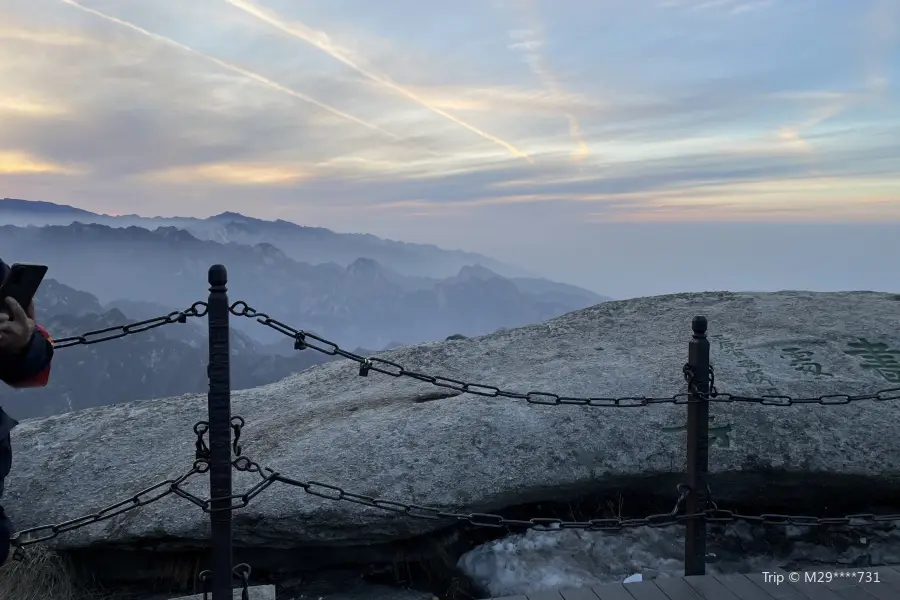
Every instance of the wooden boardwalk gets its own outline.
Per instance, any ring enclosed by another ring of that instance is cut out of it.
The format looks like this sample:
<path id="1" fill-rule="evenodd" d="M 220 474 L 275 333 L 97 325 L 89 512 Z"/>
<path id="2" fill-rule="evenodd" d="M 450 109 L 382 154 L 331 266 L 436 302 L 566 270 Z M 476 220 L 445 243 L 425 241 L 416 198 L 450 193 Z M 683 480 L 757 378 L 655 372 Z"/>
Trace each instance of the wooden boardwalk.
<path id="1" fill-rule="evenodd" d="M 631 583 L 608 584 L 591 587 L 564 589 L 521 596 L 507 597 L 501 600 L 774 600 L 900 600 L 900 570 L 888 567 L 854 568 L 843 567 L 830 569 L 824 567 L 819 571 L 798 572 L 799 582 L 792 582 L 789 572 L 776 569 L 765 575 L 761 573 L 742 575 L 716 575 L 677 577 L 665 577 L 654 580 Z M 825 573 L 832 574 L 830 583 Z"/>

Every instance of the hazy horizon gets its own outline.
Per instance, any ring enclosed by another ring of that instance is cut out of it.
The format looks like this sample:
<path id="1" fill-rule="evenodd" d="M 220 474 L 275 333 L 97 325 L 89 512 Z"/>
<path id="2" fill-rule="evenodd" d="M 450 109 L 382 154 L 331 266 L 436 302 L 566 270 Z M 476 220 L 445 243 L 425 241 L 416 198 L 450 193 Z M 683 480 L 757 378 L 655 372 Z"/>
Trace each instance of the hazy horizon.
<path id="1" fill-rule="evenodd" d="M 900 104 L 897 93 L 900 2 L 891 0 L 636 0 L 632 2 L 517 0 L 452 3 L 258 0 L 133 1 L 1 0 L 0 44 L 0 195 L 60 203 L 111 214 L 209 216 L 223 211 L 476 252 L 616 298 L 701 290 L 898 290 L 896 264 L 900 258 Z"/>
<path id="2" fill-rule="evenodd" d="M 468 246 L 437 245 L 443 249 L 478 252 L 529 271 L 538 276 L 576 285 L 615 299 L 698 291 L 779 291 L 783 290 L 900 292 L 894 265 L 900 257 L 900 226 L 892 224 L 763 223 L 616 223 L 569 229 L 564 237 L 542 239 L 546 244 L 522 260 L 533 240 L 519 239 L 511 246 L 509 240 L 480 241 Z M 601 257 L 595 260 L 585 256 L 583 262 L 573 263 L 570 258 L 579 256 L 579 247 L 590 242 Z M 425 237 L 418 240 L 414 234 L 401 237 L 379 236 L 398 241 L 434 244 L 435 240 Z M 168 215 L 134 213 L 145 218 L 163 218 L 189 215 L 173 213 Z M 371 230 L 333 230 L 339 233 L 376 233 Z M 193 214 L 197 219 L 215 216 L 211 214 Z M 260 218 L 251 211 L 241 212 L 244 216 Z M 592 236 L 592 240 L 583 240 L 580 235 Z M 314 223 L 298 223 L 310 226 L 324 226 Z"/>

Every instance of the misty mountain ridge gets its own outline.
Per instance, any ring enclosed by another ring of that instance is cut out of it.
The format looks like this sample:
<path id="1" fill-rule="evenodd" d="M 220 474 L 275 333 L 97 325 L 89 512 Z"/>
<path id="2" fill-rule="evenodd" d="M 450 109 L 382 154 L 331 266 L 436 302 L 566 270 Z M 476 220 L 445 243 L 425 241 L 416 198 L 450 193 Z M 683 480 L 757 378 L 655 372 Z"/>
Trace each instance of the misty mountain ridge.
<path id="1" fill-rule="evenodd" d="M 436 277 L 447 277 L 459 271 L 462 266 L 479 263 L 505 276 L 516 277 L 529 276 L 525 270 L 476 253 L 459 250 L 446 250 L 430 244 L 417 244 L 379 238 L 371 234 L 337 233 L 326 228 L 305 226 L 282 220 L 268 221 L 228 211 L 207 218 L 179 217 L 146 217 L 138 215 L 116 215 L 98 214 L 71 206 L 44 202 L 5 198 L 0 201 L 0 223 L 22 226 L 69 225 L 75 222 L 100 224 L 118 228 L 137 226 L 150 230 L 160 227 L 170 227 L 189 232 L 198 239 L 223 243 L 232 242 L 250 246 L 262 243 L 274 244 L 295 260 L 312 264 L 335 263 L 345 267 L 360 257 L 371 258 L 405 275 L 420 275 Z"/>
<path id="2" fill-rule="evenodd" d="M 272 243 L 249 245 L 204 240 L 172 225 L 152 230 L 137 226 L 115 227 L 100 224 L 76 222 L 65 226 L 0 226 L 0 257 L 49 264 L 53 278 L 74 288 L 88 291 L 102 302 L 125 301 L 153 302 L 182 309 L 207 296 L 207 267 L 218 262 L 229 268 L 229 293 L 232 300 L 245 299 L 255 308 L 299 329 L 318 332 L 350 347 L 382 348 L 389 343 L 405 344 L 442 339 L 453 334 L 478 335 L 544 320 L 603 301 L 603 297 L 575 287 L 542 280 L 503 277 L 482 265 L 463 265 L 451 278 L 407 277 L 371 258 L 357 258 L 345 266 L 334 263 L 312 264 L 296 261 Z M 267 344 L 276 342 L 285 337 L 248 319 L 234 318 L 234 327 Z"/>
<path id="3" fill-rule="evenodd" d="M 51 415 L 91 407 L 190 393 L 202 393 L 208 388 L 205 367 L 208 357 L 207 321 L 189 318 L 186 323 L 168 324 L 111 341 L 59 349 L 54 356 L 51 379 L 47 387 L 22 390 L 0 388 L 0 397 L 7 412 L 19 419 Z M 120 300 L 104 305 L 92 295 L 47 277 L 35 298 L 37 320 L 56 340 L 106 328 L 167 315 L 176 309 L 151 302 Z M 231 352 L 231 381 L 234 389 L 247 389 L 280 380 L 289 375 L 337 359 L 311 350 L 296 351 L 290 346 L 263 345 L 232 327 L 230 338 Z M 370 355 L 373 351 L 357 348 L 353 352 Z"/>

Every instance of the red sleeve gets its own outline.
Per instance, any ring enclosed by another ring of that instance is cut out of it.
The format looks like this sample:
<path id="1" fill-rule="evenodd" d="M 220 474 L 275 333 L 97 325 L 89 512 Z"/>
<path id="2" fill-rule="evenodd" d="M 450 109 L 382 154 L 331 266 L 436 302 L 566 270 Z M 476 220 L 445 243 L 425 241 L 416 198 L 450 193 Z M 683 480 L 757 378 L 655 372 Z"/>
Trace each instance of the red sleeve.
<path id="1" fill-rule="evenodd" d="M 43 337 L 46 341 L 46 357 L 41 359 L 46 365 L 33 375 L 22 380 L 17 380 L 13 382 L 7 382 L 11 387 L 18 388 L 27 388 L 44 387 L 48 384 L 51 369 L 53 349 L 51 335 L 41 326 L 36 324 L 36 329 Z"/>

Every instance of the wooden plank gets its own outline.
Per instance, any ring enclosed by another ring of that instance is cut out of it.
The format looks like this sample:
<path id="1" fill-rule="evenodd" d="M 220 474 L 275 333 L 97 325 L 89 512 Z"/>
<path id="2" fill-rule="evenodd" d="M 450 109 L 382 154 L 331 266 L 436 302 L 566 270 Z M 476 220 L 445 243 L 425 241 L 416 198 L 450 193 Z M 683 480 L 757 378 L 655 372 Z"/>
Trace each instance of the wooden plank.
<path id="1" fill-rule="evenodd" d="M 598 600 L 598 596 L 592 591 L 590 587 L 579 587 L 577 588 L 570 588 L 560 589 L 559 591 L 564 600 Z M 628 600 L 632 600 L 629 597 Z"/>
<path id="2" fill-rule="evenodd" d="M 900 569 L 889 567 L 876 567 L 874 568 L 862 568 L 856 569 L 860 572 L 878 572 L 878 581 L 874 581 L 874 575 L 871 580 L 865 577 L 859 585 L 865 589 L 867 589 L 871 586 L 885 587 L 900 594 Z"/>
<path id="3" fill-rule="evenodd" d="M 853 578 L 835 577 L 829 582 L 825 581 L 822 585 L 832 591 L 843 600 L 875 600 L 875 597 L 860 585 L 859 578 Z M 889 592 L 891 597 L 882 600 L 897 600 L 896 596 L 896 592 Z"/>
<path id="4" fill-rule="evenodd" d="M 897 600 L 898 596 L 898 592 L 890 589 L 878 583 L 858 583 L 855 588 L 865 592 L 866 595 L 865 600 Z M 847 598 L 842 590 L 837 590 L 837 593 L 847 600 L 851 600 Z"/>
<path id="5" fill-rule="evenodd" d="M 592 586 L 591 590 L 592 590 L 599 600 L 634 600 L 634 596 L 627 591 L 625 584 L 618 583 L 616 584 L 609 584 L 597 586 Z"/>
<path id="6" fill-rule="evenodd" d="M 869 594 L 866 590 L 853 584 L 846 586 L 831 588 L 842 600 L 874 600 L 873 596 Z"/>
<path id="7" fill-rule="evenodd" d="M 833 592 L 843 600 L 897 600 L 897 592 L 885 590 L 890 597 L 878 596 L 878 589 L 874 595 L 865 588 L 865 584 L 860 584 L 860 576 L 852 577 L 839 577 L 833 577 L 830 582 L 826 580 L 820 583 Z M 835 569 L 831 572 L 838 572 L 845 571 L 849 573 L 854 573 L 853 569 Z"/>
<path id="8" fill-rule="evenodd" d="M 721 584 L 740 600 L 771 600 L 773 597 L 765 590 L 761 588 L 749 579 L 746 575 L 740 574 L 730 574 L 726 575 L 716 575 L 712 577 Z"/>
<path id="9" fill-rule="evenodd" d="M 634 600 L 671 600 L 657 585 L 654 581 L 640 581 L 642 582 L 623 583 L 622 586 L 633 596 Z"/>
<path id="10" fill-rule="evenodd" d="M 702 596 L 699 595 L 684 578 L 680 577 L 662 577 L 654 581 L 657 585 L 666 595 L 671 600 L 703 600 Z"/>
<path id="11" fill-rule="evenodd" d="M 817 573 L 822 571 L 795 572 L 800 576 L 797 582 L 790 581 L 789 576 L 790 573 L 781 569 L 774 569 L 774 571 L 782 574 L 785 578 L 784 584 L 798 591 L 806 598 L 813 600 L 841 600 L 840 596 L 825 586 L 823 582 L 805 582 L 806 573 Z"/>
<path id="12" fill-rule="evenodd" d="M 527 594 L 528 600 L 563 600 L 563 598 L 558 590 L 546 590 L 541 592 L 531 593 Z"/>
<path id="13" fill-rule="evenodd" d="M 839 577 L 833 578 L 831 582 L 826 582 L 822 584 L 833 592 L 843 600 L 897 600 L 900 596 L 900 587 L 891 587 L 891 583 L 886 583 L 882 576 L 881 568 L 870 568 L 854 570 L 852 567 L 847 569 L 835 569 L 835 571 L 845 571 L 856 574 L 854 577 L 844 578 Z M 894 573 L 889 573 L 883 576 L 891 579 L 894 585 L 900 584 Z M 864 574 L 872 573 L 873 578 L 869 580 Z M 874 578 L 877 573 L 878 578 Z"/>
<path id="14" fill-rule="evenodd" d="M 806 597 L 796 590 L 788 586 L 784 583 L 778 584 L 770 580 L 766 580 L 762 573 L 753 573 L 746 575 L 747 579 L 754 583 L 762 590 L 770 595 L 774 600 L 806 600 Z"/>
<path id="15" fill-rule="evenodd" d="M 791 582 L 786 571 L 777 568 L 770 571 L 786 577 L 781 584 L 776 584 L 770 575 L 768 579 L 761 573 L 706 576 L 668 577 L 645 581 L 622 584 L 615 584 L 544 591 L 533 594 L 513 596 L 495 600 L 896 600 L 900 599 L 900 570 L 889 567 L 872 567 L 868 568 L 845 568 L 832 570 L 860 573 L 856 577 L 840 578 L 812 582 L 806 581 L 807 573 L 818 573 L 824 570 L 800 572 L 800 581 Z"/>
<path id="16" fill-rule="evenodd" d="M 736 595 L 732 593 L 720 582 L 714 576 L 685 576 L 684 581 L 694 589 L 698 596 L 706 600 L 740 600 Z"/>

